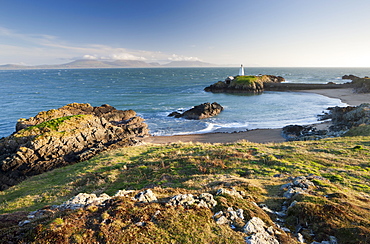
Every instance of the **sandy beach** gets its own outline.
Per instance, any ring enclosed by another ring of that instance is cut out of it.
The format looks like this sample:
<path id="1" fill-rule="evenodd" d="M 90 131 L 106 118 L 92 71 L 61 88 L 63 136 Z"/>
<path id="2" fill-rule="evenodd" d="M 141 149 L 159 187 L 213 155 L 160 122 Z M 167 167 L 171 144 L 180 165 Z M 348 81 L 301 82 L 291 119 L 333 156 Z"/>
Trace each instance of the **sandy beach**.
<path id="1" fill-rule="evenodd" d="M 340 99 L 343 103 L 347 103 L 350 106 L 357 106 L 363 103 L 370 103 L 370 93 L 363 93 L 361 94 L 353 93 L 352 88 L 343 88 L 339 89 L 327 89 L 307 90 L 303 90 L 299 92 L 307 92 L 314 93 L 326 96 L 332 98 Z"/>
<path id="2" fill-rule="evenodd" d="M 195 134 L 184 135 L 166 136 L 156 136 L 148 137 L 144 139 L 144 143 L 162 144 L 178 142 L 190 142 L 213 143 L 229 143 L 238 141 L 242 140 L 246 140 L 251 142 L 262 143 L 267 143 L 274 142 L 272 143 L 284 142 L 285 140 L 281 135 L 281 129 L 257 129 L 248 131 L 235 133 L 217 133 Z M 305 92 L 314 93 L 326 96 L 332 98 L 340 99 L 342 102 L 352 106 L 357 106 L 363 103 L 370 103 L 370 94 L 359 94 L 353 93 L 352 88 L 342 88 L 340 89 L 329 89 L 307 90 L 301 90 L 298 92 Z"/>

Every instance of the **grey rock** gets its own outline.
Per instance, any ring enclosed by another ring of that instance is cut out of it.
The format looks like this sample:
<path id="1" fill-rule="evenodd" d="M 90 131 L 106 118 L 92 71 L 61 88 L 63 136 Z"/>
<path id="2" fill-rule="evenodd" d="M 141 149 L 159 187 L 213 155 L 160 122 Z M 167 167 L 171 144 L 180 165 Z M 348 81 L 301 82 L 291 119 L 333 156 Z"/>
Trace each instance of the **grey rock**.
<path id="1" fill-rule="evenodd" d="M 298 242 L 303 243 L 305 243 L 305 241 L 302 234 L 300 232 L 299 234 L 298 232 L 297 237 Z"/>
<path id="2" fill-rule="evenodd" d="M 135 200 L 136 199 L 141 202 L 152 202 L 157 201 L 157 199 L 153 192 L 149 189 L 148 189 L 144 191 L 139 193 L 135 196 Z"/>
<path id="3" fill-rule="evenodd" d="M 104 193 L 102 194 L 98 197 L 94 194 L 80 193 L 79 194 L 60 205 L 56 208 L 63 209 L 75 209 L 82 208 L 89 205 L 99 205 L 103 203 L 105 201 L 110 199 L 111 197 L 108 195 Z"/>
<path id="4" fill-rule="evenodd" d="M 180 194 L 173 197 L 167 202 L 167 205 L 178 206 L 180 205 L 185 206 L 197 205 L 199 207 L 212 208 L 217 205 L 217 203 L 214 199 L 212 194 L 206 193 L 202 193 L 197 197 L 191 194 Z"/>
<path id="5" fill-rule="evenodd" d="M 243 228 L 243 232 L 245 232 L 247 234 L 254 234 L 256 233 L 265 231 L 265 227 L 266 227 L 265 223 L 259 218 L 258 217 L 254 217 L 250 220 L 249 220 Z"/>
<path id="6" fill-rule="evenodd" d="M 19 223 L 18 225 L 22 227 L 23 226 L 32 222 L 29 220 L 25 220 L 20 222 Z"/>
<path id="7" fill-rule="evenodd" d="M 238 197 L 239 198 L 243 198 L 242 193 L 243 195 L 243 192 L 239 192 L 232 188 L 231 190 L 230 190 L 223 188 L 219 188 L 221 189 L 217 190 L 216 195 L 223 195 L 225 194 Z"/>
<path id="8" fill-rule="evenodd" d="M 292 187 L 294 188 L 290 188 L 288 191 L 284 192 L 283 197 L 290 199 L 291 198 L 295 195 L 298 194 L 305 194 L 306 191 L 304 189 L 297 187 Z"/>
<path id="9" fill-rule="evenodd" d="M 116 197 L 123 196 L 127 196 L 135 191 L 132 190 L 119 190 L 119 192 L 118 190 L 114 196 Z"/>
<path id="10" fill-rule="evenodd" d="M 265 231 L 266 232 L 257 233 L 250 236 L 246 238 L 246 243 L 249 244 L 279 244 L 279 242 L 274 236 L 269 234 L 269 233 Z"/>
<path id="11" fill-rule="evenodd" d="M 305 188 L 307 189 L 315 187 L 314 183 L 310 181 L 304 176 L 298 176 L 300 177 L 296 177 L 293 182 L 293 185 L 301 188 Z"/>
<path id="12" fill-rule="evenodd" d="M 227 224 L 229 223 L 229 220 L 223 215 L 221 216 L 220 217 L 216 219 L 216 223 L 220 225 Z"/>
<path id="13" fill-rule="evenodd" d="M 194 196 L 191 194 L 180 194 L 173 197 L 169 200 L 167 204 L 169 205 L 176 206 L 182 205 L 183 206 L 190 206 L 194 204 L 195 202 Z"/>
<path id="14" fill-rule="evenodd" d="M 212 194 L 207 193 L 203 193 L 199 195 L 198 199 L 205 202 L 207 206 L 207 207 L 211 208 L 217 205 L 217 201 L 215 200 L 214 199 Z"/>

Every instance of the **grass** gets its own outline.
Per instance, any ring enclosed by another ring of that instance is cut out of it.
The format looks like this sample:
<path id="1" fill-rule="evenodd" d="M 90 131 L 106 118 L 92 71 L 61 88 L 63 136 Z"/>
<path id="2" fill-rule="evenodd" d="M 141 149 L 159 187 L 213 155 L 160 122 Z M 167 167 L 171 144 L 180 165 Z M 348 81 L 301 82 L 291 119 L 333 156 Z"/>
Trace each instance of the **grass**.
<path id="1" fill-rule="evenodd" d="M 281 196 L 280 185 L 285 184 L 288 177 L 312 174 L 326 178 L 325 180 L 315 179 L 316 188 L 313 195 L 301 196 L 296 210 L 289 213 L 288 223 L 294 224 L 297 220 L 309 222 L 325 223 L 325 226 L 317 224 L 311 227 L 322 236 L 337 235 L 343 243 L 364 243 L 370 232 L 370 211 L 368 207 L 370 200 L 370 136 L 347 137 L 310 141 L 261 144 L 243 141 L 227 144 L 176 143 L 168 145 L 146 145 L 123 148 L 102 153 L 90 160 L 32 177 L 25 181 L 0 193 L 0 213 L 9 214 L 19 211 L 33 211 L 48 205 L 60 204 L 80 192 L 100 194 L 104 192 L 110 195 L 121 189 L 139 190 L 150 187 L 161 200 L 179 193 L 191 193 L 212 192 L 221 187 L 232 187 L 246 192 L 248 201 L 227 196 L 220 196 L 216 199 L 219 203 L 214 211 L 232 206 L 245 209 L 246 217 L 258 216 L 268 223 L 272 223 L 270 217 L 253 206 L 250 201 L 266 204 L 277 211 L 285 200 Z M 242 232 L 235 234 L 222 226 L 217 226 L 211 218 L 213 213 L 207 209 L 179 209 L 165 208 L 160 204 L 149 204 L 140 209 L 134 202 L 117 200 L 111 202 L 115 207 L 97 210 L 93 213 L 86 210 L 68 213 L 64 216 L 51 216 L 49 222 L 41 222 L 37 233 L 31 232 L 38 238 L 52 238 L 57 234 L 50 226 L 58 226 L 60 233 L 77 243 L 88 238 L 97 242 L 115 237 L 122 241 L 139 240 L 146 243 L 154 243 L 154 237 L 165 243 L 207 242 L 207 237 L 215 243 L 225 243 L 227 239 L 219 239 L 221 234 L 228 238 L 235 238 L 235 242 L 243 238 Z M 158 209 L 162 214 L 160 220 L 145 227 L 139 227 L 133 223 L 149 218 Z M 340 235 L 341 230 L 346 233 L 352 228 L 362 237 Z M 108 225 L 99 224 L 105 219 L 111 219 Z M 330 219 L 331 211 L 335 211 L 338 217 Z M 200 238 L 196 239 L 191 237 L 193 232 Z M 282 174 L 285 177 L 274 177 Z M 65 221 L 55 220 L 59 218 Z"/>
<path id="2" fill-rule="evenodd" d="M 343 135 L 345 136 L 370 136 L 370 125 L 362 125 L 355 127 L 352 128 L 347 132 Z"/>
<path id="3" fill-rule="evenodd" d="M 238 89 L 251 90 L 259 90 L 263 89 L 263 83 L 266 78 L 266 76 L 238 76 L 231 82 L 230 86 Z"/>
<path id="4" fill-rule="evenodd" d="M 296 175 L 315 174 L 326 178 L 333 182 L 357 191 L 361 191 L 370 194 L 370 166 L 369 162 L 370 150 L 370 137 L 346 137 L 319 141 L 295 142 L 289 142 L 278 144 L 261 144 L 246 142 L 241 142 L 233 144 L 199 144 L 179 143 L 168 145 L 156 145 L 129 147 L 103 153 L 88 161 L 65 167 L 32 177 L 18 185 L 0 193 L 0 213 L 6 213 L 14 211 L 32 211 L 45 205 L 58 204 L 80 192 L 91 192 L 113 194 L 120 189 L 131 189 L 136 190 L 148 187 L 161 186 L 159 187 L 184 188 L 190 190 L 198 190 L 207 189 L 207 182 L 189 185 L 190 181 L 199 181 L 199 177 L 214 179 L 221 175 L 228 175 L 250 179 L 268 179 L 277 174 Z"/>
<path id="5" fill-rule="evenodd" d="M 260 78 L 257 76 L 237 76 L 232 82 L 235 84 L 244 84 L 253 83 L 259 80 Z"/>
<path id="6" fill-rule="evenodd" d="M 52 132 L 59 131 L 60 127 L 61 127 L 66 123 L 64 122 L 71 121 L 69 122 L 83 118 L 87 116 L 85 115 L 75 115 L 71 116 L 66 116 L 49 120 L 33 126 L 31 126 L 21 130 L 15 134 L 15 137 L 21 137 L 33 135 L 37 135 L 41 134 L 45 132 Z"/>

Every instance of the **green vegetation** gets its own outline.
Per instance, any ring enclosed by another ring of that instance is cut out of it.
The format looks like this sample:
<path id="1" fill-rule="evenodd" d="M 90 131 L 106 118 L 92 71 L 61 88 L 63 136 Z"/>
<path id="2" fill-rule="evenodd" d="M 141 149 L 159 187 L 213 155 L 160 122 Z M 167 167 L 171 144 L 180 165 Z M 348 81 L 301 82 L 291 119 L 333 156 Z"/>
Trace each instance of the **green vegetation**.
<path id="1" fill-rule="evenodd" d="M 343 135 L 345 136 L 370 136 L 370 125 L 362 125 L 355 127 L 352 128 L 347 132 Z"/>
<path id="2" fill-rule="evenodd" d="M 312 174 L 323 177 L 313 180 L 316 186 L 311 195 L 300 195 L 293 200 L 299 201 L 289 212 L 286 224 L 295 226 L 298 219 L 301 224 L 314 223 L 311 227 L 323 240 L 329 235 L 335 235 L 341 243 L 366 243 L 370 234 L 370 211 L 368 207 L 370 202 L 370 136 L 346 137 L 312 141 L 260 144 L 243 141 L 229 144 L 206 144 L 178 143 L 167 145 L 146 145 L 117 149 L 103 153 L 89 160 L 32 177 L 25 181 L 0 193 L 0 213 L 13 213 L 17 211 L 33 211 L 49 205 L 60 204 L 81 192 L 114 195 L 118 190 L 125 189 L 139 190 L 150 187 L 160 200 L 159 203 L 138 204 L 127 198 L 116 198 L 109 206 L 65 212 L 61 214 L 47 215 L 33 225 L 34 231 L 27 232 L 29 237 L 41 240 L 81 243 L 87 240 L 107 243 L 113 240 L 125 242 L 150 243 L 237 243 L 243 240 L 244 234 L 216 224 L 212 218 L 215 211 L 224 210 L 231 206 L 244 209 L 246 219 L 257 215 L 267 223 L 272 223 L 272 217 L 261 211 L 252 202 L 263 203 L 275 210 L 281 210 L 281 205 L 286 199 L 282 197 L 281 185 L 287 183 L 287 178 Z M 213 193 L 220 187 L 231 187 L 246 192 L 247 196 L 243 200 L 228 196 L 216 196 L 218 204 L 214 210 L 199 208 L 186 209 L 182 208 L 164 207 L 161 203 L 165 199 L 180 193 L 191 193 L 196 195 L 205 192 Z M 158 209 L 161 213 L 155 221 L 150 219 Z M 144 226 L 135 225 L 140 221 L 148 223 Z"/>
<path id="3" fill-rule="evenodd" d="M 237 84 L 241 85 L 246 84 L 250 84 L 255 82 L 261 79 L 259 78 L 261 77 L 255 76 L 238 76 L 233 80 L 233 84 Z"/>
<path id="4" fill-rule="evenodd" d="M 54 131 L 58 131 L 60 126 L 64 124 L 67 121 L 71 121 L 71 120 L 85 117 L 87 115 L 75 115 L 71 116 L 66 116 L 49 120 L 33 126 L 28 127 L 20 131 L 15 135 L 19 137 L 24 136 L 26 136 L 30 134 L 35 135 L 40 133 Z"/>
<path id="5" fill-rule="evenodd" d="M 250 90 L 262 90 L 264 86 L 263 87 L 263 83 L 266 77 L 264 76 L 237 76 L 232 82 L 229 87 L 233 87 L 237 89 Z"/>
<path id="6" fill-rule="evenodd" d="M 353 79 L 352 83 L 354 86 L 355 91 L 359 93 L 369 93 L 370 91 L 370 78 L 359 78 L 354 80 Z"/>

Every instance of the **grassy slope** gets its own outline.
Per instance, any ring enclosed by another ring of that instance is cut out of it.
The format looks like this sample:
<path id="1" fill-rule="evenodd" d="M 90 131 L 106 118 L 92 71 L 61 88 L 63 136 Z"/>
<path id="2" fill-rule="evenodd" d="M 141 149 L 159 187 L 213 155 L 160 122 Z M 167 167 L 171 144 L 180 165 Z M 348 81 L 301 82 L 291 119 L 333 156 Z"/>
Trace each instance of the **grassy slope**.
<path id="1" fill-rule="evenodd" d="M 113 194 L 120 189 L 131 189 L 138 190 L 148 187 L 154 187 L 153 192 L 162 199 L 180 193 L 191 193 L 212 192 L 218 187 L 232 186 L 238 189 L 246 191 L 255 202 L 267 204 L 272 209 L 279 210 L 283 201 L 279 187 L 286 182 L 287 177 L 313 174 L 325 177 L 328 181 L 317 180 L 315 184 L 319 186 L 313 195 L 297 196 L 298 204 L 295 211 L 290 213 L 287 222 L 295 225 L 297 220 L 316 223 L 311 226 L 318 235 L 335 235 L 342 241 L 358 243 L 365 243 L 370 234 L 370 212 L 369 208 L 370 180 L 370 137 L 345 137 L 318 141 L 290 142 L 278 144 L 261 144 L 246 142 L 230 144 L 182 144 L 137 146 L 106 152 L 90 160 L 33 177 L 5 191 L 0 193 L 0 213 L 11 213 L 17 211 L 30 211 L 42 208 L 47 205 L 60 204 L 80 192 Z M 126 223 L 134 221 L 129 219 L 116 224 L 120 226 L 130 226 L 136 230 L 119 236 L 123 240 L 141 240 L 150 244 L 149 238 L 164 238 L 163 242 L 174 240 L 184 243 L 195 240 L 185 240 L 198 228 L 199 243 L 209 238 L 221 244 L 225 239 L 219 238 L 220 234 L 239 241 L 244 236 L 240 233 L 236 234 L 209 221 L 213 214 L 208 210 L 177 211 L 170 209 L 161 209 L 163 215 L 172 216 L 139 232 L 140 236 L 131 237 L 138 229 Z M 76 231 L 68 234 L 75 239 L 88 237 L 92 240 L 101 234 L 106 238 L 114 232 L 110 224 L 109 227 L 112 232 L 102 227 L 97 230 L 92 227 L 87 228 L 87 222 L 73 221 Z M 161 206 L 153 204 L 145 210 L 138 210 L 133 203 L 125 201 L 132 210 L 131 216 L 150 216 L 144 211 L 152 212 Z M 247 204 L 231 198 L 218 197 L 218 208 Z M 69 219 L 76 219 L 76 215 L 85 215 L 95 219 L 102 218 L 102 210 L 74 212 Z M 53 222 L 47 224 L 43 223 L 38 238 L 54 238 L 55 233 L 50 228 Z M 252 211 L 249 216 L 261 216 L 266 222 L 271 221 L 249 205 L 242 208 Z M 118 213 L 111 209 L 109 213 L 117 219 Z M 86 234 L 75 234 L 87 229 L 91 231 Z M 275 174 L 284 174 L 284 177 L 274 177 Z M 118 204 L 117 209 L 128 209 Z M 196 227 L 198 223 L 204 227 Z"/>

